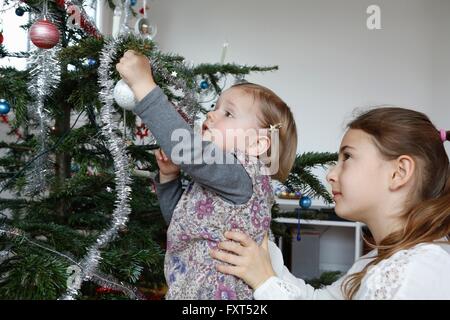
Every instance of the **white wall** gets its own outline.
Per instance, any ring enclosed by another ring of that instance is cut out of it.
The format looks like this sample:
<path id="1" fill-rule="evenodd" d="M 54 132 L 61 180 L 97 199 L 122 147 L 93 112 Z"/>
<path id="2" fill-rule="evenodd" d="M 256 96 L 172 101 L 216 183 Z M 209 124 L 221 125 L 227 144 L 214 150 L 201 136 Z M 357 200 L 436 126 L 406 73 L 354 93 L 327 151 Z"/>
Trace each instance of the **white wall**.
<path id="1" fill-rule="evenodd" d="M 435 4 L 433 14 L 435 18 L 433 26 L 433 91 L 432 118 L 438 128 L 450 130 L 450 35 L 450 0 L 434 0 Z M 446 142 L 446 149 L 450 157 L 450 143 Z"/>
<path id="2" fill-rule="evenodd" d="M 392 104 L 410 107 L 427 113 L 440 126 L 450 128 L 448 110 L 450 75 L 449 60 L 450 0 L 284 0 L 277 1 L 262 0 L 153 0 L 149 15 L 159 29 L 156 39 L 162 50 L 176 52 L 197 63 L 219 61 L 223 43 L 228 40 L 229 46 L 226 62 L 263 65 L 279 65 L 279 71 L 251 76 L 247 80 L 257 82 L 272 88 L 292 107 L 299 130 L 298 152 L 311 151 L 334 151 L 338 148 L 345 124 L 351 118 L 354 108 L 383 104 Z M 366 23 L 368 16 L 365 9 L 373 3 L 381 7 L 382 30 L 368 30 Z"/>
<path id="3" fill-rule="evenodd" d="M 20 26 L 28 23 L 29 19 L 29 14 L 25 13 L 21 18 L 15 14 L 15 9 L 12 9 L 0 14 L 0 24 L 1 26 L 1 20 L 3 20 L 3 27 L 0 26 L 0 30 L 3 28 L 2 33 L 4 37 L 3 44 L 8 52 L 14 52 L 27 51 L 28 49 L 28 42 L 27 40 L 28 36 L 27 31 L 22 29 Z M 13 67 L 19 70 L 26 70 L 26 59 L 18 58 L 5 57 L 0 59 L 0 67 Z M 6 6 L 4 7 L 8 8 L 11 6 Z"/>

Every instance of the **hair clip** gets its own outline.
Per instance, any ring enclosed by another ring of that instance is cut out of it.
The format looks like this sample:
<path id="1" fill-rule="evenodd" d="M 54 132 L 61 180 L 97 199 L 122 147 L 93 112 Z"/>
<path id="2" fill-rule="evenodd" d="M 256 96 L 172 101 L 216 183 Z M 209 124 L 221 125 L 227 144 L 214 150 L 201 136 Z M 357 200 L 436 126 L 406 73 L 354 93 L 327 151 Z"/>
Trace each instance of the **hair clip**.
<path id="1" fill-rule="evenodd" d="M 442 129 L 440 131 L 440 137 L 443 144 L 446 140 L 447 142 L 447 134 L 446 130 Z"/>
<path id="2" fill-rule="evenodd" d="M 272 131 L 280 129 L 282 126 L 282 125 L 283 124 L 279 123 L 274 125 L 271 124 L 269 130 L 269 131 L 273 132 Z"/>

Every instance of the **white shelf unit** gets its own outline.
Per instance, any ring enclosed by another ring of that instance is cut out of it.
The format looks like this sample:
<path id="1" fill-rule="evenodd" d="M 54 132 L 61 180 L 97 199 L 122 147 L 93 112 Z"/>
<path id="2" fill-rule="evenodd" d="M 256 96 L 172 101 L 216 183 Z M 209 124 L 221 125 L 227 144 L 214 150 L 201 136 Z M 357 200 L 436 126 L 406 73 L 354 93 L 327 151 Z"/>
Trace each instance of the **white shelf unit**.
<path id="1" fill-rule="evenodd" d="M 355 247 L 354 253 L 355 261 L 361 257 L 363 244 L 362 241 L 362 228 L 364 224 L 357 222 L 343 221 L 321 220 L 310 220 L 300 219 L 300 224 L 324 226 L 338 227 L 353 228 L 355 229 L 354 233 Z M 297 225 L 299 220 L 295 218 L 276 218 L 274 220 L 280 223 L 292 224 Z"/>
<path id="2" fill-rule="evenodd" d="M 340 262 L 336 261 L 335 259 L 339 260 L 342 255 L 332 258 L 337 254 L 334 250 L 345 250 L 341 253 L 346 256 L 344 264 L 348 266 L 352 264 L 352 255 L 353 257 L 353 262 L 360 258 L 363 252 L 362 228 L 364 227 L 364 224 L 359 222 L 330 220 L 318 220 L 300 219 L 300 225 L 318 226 L 319 228 L 324 227 L 328 230 L 329 236 L 321 240 L 320 251 L 323 258 L 324 254 L 330 261 L 325 262 L 321 260 L 320 265 L 325 269 L 330 269 L 323 266 L 329 263 L 332 265 L 339 265 Z M 294 212 L 296 208 L 299 208 L 298 200 L 292 200 L 275 198 L 278 204 L 281 212 Z M 291 218 L 276 218 L 275 221 L 285 224 L 298 225 L 298 219 L 293 217 Z M 310 207 L 313 209 L 330 208 L 325 206 L 318 205 Z M 353 246 L 351 246 L 351 233 L 349 233 L 348 229 L 353 229 Z M 280 239 L 278 245 L 282 251 L 282 240 Z M 330 230 L 326 228 L 334 228 Z"/>

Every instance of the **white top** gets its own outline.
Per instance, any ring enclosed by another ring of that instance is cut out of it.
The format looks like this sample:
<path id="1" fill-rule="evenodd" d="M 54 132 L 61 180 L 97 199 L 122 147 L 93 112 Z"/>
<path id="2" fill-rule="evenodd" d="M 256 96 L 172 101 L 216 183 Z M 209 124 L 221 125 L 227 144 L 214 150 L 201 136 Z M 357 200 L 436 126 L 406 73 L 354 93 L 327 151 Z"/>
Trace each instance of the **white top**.
<path id="1" fill-rule="evenodd" d="M 407 250 L 401 250 L 389 258 L 382 261 L 376 265 L 370 267 L 367 273 L 362 280 L 360 288 L 354 298 L 362 300 L 381 299 L 450 299 L 450 245 L 438 243 L 424 243 Z M 357 260 L 347 273 L 347 274 L 332 284 L 321 289 L 315 289 L 290 273 L 284 264 L 281 252 L 273 242 L 269 242 L 269 250 L 273 268 L 277 276 L 270 278 L 254 291 L 254 299 L 259 300 L 289 300 L 294 299 L 315 300 L 345 299 L 341 290 L 341 285 L 346 276 L 362 270 L 376 256 L 376 249 Z"/>

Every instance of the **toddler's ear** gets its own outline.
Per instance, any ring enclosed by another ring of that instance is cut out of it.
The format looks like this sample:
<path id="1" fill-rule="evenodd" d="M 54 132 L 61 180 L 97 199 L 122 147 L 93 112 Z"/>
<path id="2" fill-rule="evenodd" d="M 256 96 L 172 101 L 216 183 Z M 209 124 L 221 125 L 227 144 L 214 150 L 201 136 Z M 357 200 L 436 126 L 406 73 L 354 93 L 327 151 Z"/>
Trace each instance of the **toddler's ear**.
<path id="1" fill-rule="evenodd" d="M 257 140 L 254 144 L 250 146 L 248 150 L 248 154 L 257 157 L 255 156 L 260 156 L 268 151 L 271 145 L 270 138 L 266 136 L 259 136 Z"/>

